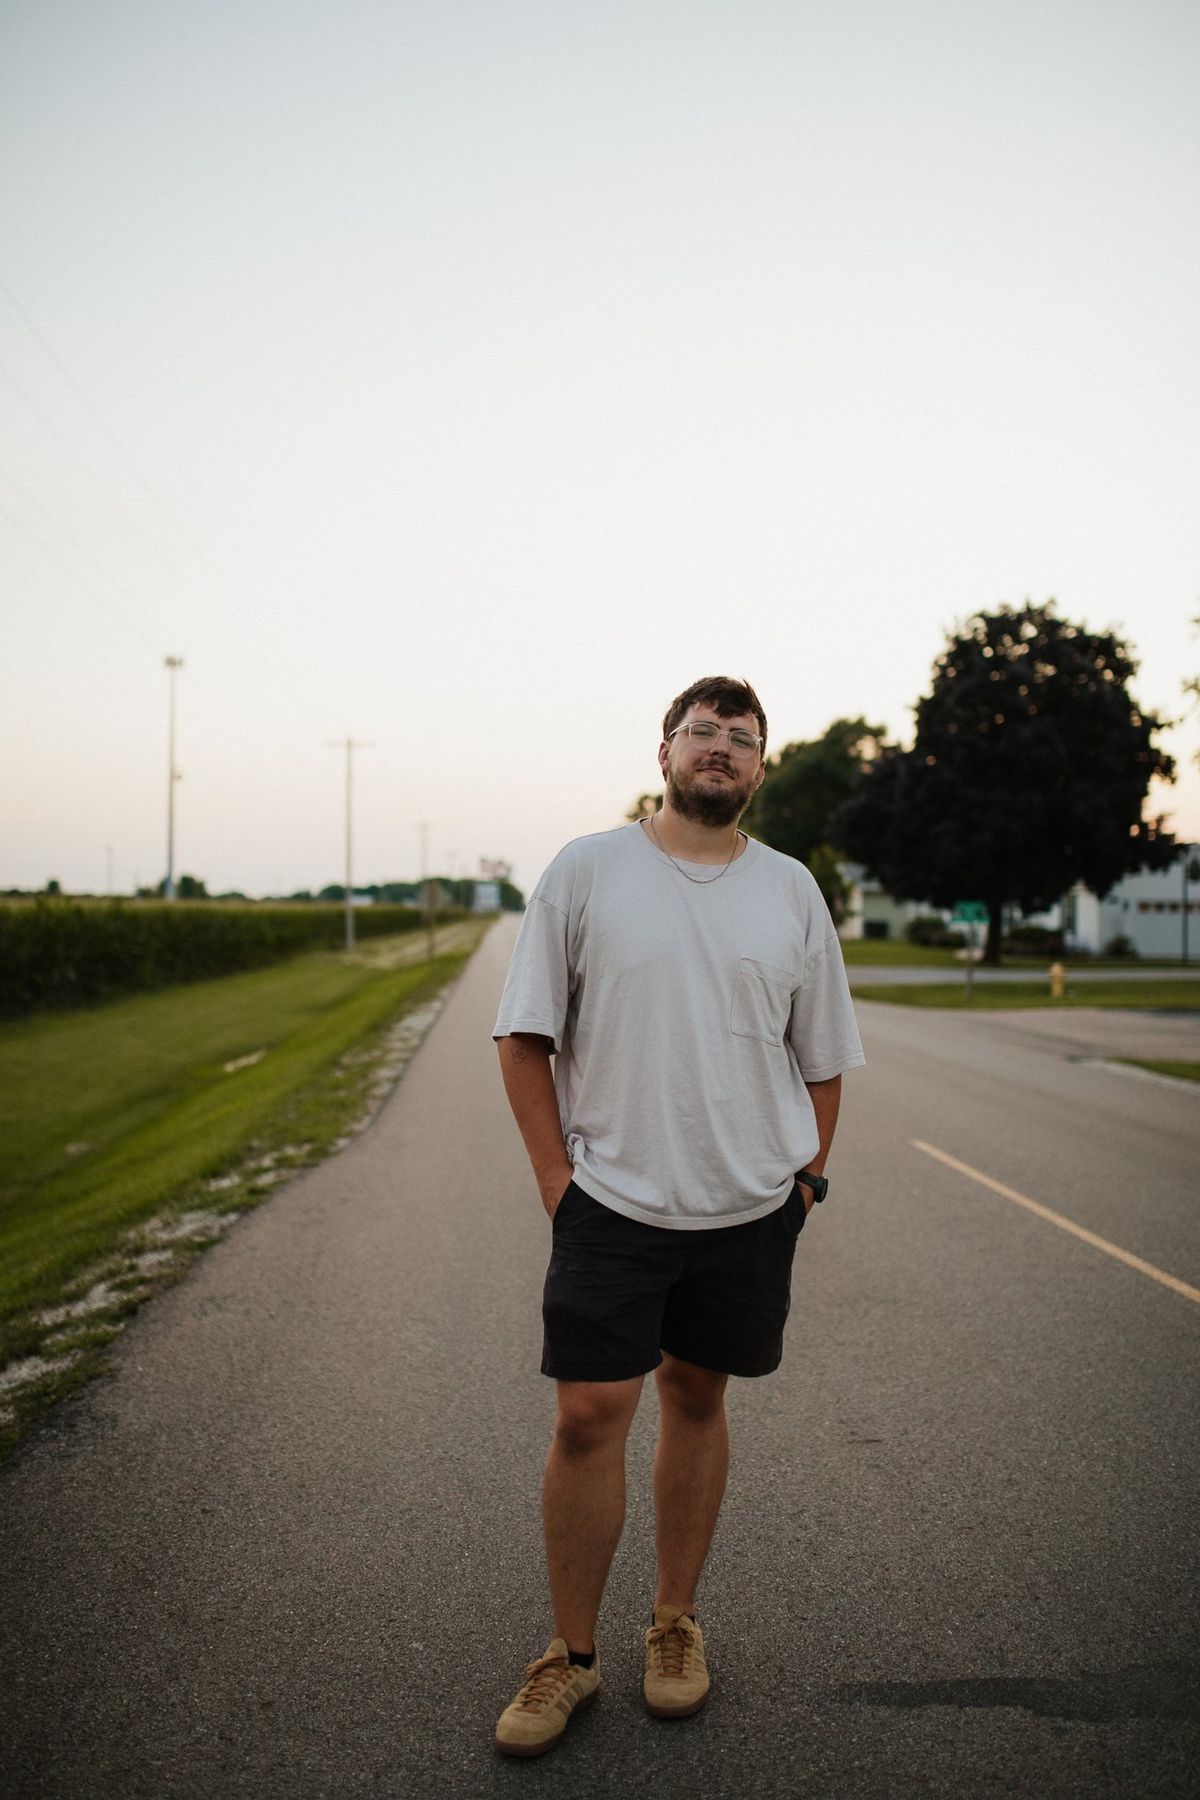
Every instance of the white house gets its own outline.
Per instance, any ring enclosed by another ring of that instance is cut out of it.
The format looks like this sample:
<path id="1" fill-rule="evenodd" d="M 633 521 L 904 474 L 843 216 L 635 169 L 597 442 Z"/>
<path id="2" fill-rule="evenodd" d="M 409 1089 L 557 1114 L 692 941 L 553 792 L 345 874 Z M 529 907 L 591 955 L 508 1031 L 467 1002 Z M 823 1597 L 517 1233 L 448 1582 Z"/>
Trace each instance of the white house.
<path id="1" fill-rule="evenodd" d="M 860 864 L 844 863 L 840 866 L 850 886 L 839 934 L 843 939 L 881 939 L 904 940 L 906 927 L 912 919 L 940 911 L 927 903 L 896 899 L 884 890 L 878 881 L 867 876 Z M 943 913 L 948 922 L 950 915 Z"/>
<path id="2" fill-rule="evenodd" d="M 1118 938 L 1127 940 L 1135 955 L 1148 958 L 1172 958 L 1200 963 L 1200 846 L 1184 845 L 1172 865 L 1162 871 L 1141 870 L 1125 877 L 1102 899 L 1079 884 L 1059 904 L 1032 917 L 1031 922 L 1064 931 L 1065 948 L 1099 955 Z M 941 911 L 926 903 L 893 899 L 857 865 L 846 863 L 841 867 L 852 885 L 840 934 L 844 938 L 904 938 L 906 925 L 913 917 Z M 951 915 L 943 910 L 941 915 L 949 924 Z"/>
<path id="3" fill-rule="evenodd" d="M 1063 917 L 1067 948 L 1100 953 L 1117 939 L 1126 939 L 1138 956 L 1200 960 L 1200 856 L 1195 845 L 1184 845 L 1172 865 L 1160 871 L 1140 870 L 1123 878 L 1102 900 L 1079 885 L 1063 900 Z"/>

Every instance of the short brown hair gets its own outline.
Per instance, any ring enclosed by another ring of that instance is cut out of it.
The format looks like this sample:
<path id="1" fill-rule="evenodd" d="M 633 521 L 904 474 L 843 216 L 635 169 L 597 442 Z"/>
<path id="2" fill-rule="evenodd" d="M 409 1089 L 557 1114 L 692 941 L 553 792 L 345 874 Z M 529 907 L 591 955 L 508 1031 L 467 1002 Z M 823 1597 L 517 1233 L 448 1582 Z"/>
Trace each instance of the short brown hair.
<path id="1" fill-rule="evenodd" d="M 663 738 L 667 740 L 671 731 L 681 724 L 692 704 L 704 704 L 712 707 L 721 719 L 749 713 L 756 718 L 762 740 L 760 753 L 765 755 L 767 736 L 767 720 L 760 701 L 752 686 L 746 681 L 721 676 L 701 679 L 684 690 L 671 702 L 663 721 Z"/>

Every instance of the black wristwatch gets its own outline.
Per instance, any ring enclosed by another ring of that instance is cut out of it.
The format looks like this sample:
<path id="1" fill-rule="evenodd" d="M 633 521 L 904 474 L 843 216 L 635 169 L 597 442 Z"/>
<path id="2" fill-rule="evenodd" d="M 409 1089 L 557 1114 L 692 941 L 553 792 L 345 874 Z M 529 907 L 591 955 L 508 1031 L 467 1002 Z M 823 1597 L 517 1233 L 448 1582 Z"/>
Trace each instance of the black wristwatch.
<path id="1" fill-rule="evenodd" d="M 810 1170 L 796 1171 L 795 1181 L 811 1188 L 814 1203 L 824 1202 L 828 1191 L 829 1183 L 827 1178 Z"/>

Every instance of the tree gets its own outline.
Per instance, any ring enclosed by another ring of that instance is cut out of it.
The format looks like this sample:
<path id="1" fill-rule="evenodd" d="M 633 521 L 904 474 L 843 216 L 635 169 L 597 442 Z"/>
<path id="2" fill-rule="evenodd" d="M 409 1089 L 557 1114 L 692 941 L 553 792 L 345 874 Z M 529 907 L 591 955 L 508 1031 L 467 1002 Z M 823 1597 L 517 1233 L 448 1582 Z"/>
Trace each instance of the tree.
<path id="1" fill-rule="evenodd" d="M 772 847 L 808 864 L 819 847 L 830 843 L 830 824 L 837 810 L 857 788 L 865 768 L 878 752 L 884 740 L 884 729 L 860 718 L 835 720 L 818 740 L 791 743 L 768 760 L 765 778 L 742 821 L 748 830 Z"/>
<path id="2" fill-rule="evenodd" d="M 813 874 L 836 922 L 841 921 L 848 889 L 831 836 L 831 822 L 841 806 L 856 791 L 865 770 L 880 751 L 885 731 L 861 718 L 835 720 L 817 740 L 790 743 L 768 761 L 766 776 L 742 821 L 748 831 L 772 847 L 806 864 Z"/>
<path id="3" fill-rule="evenodd" d="M 189 874 L 182 874 L 177 881 L 175 890 L 177 900 L 199 900 L 209 898 L 205 882 L 201 879 Z M 165 876 L 155 891 L 157 897 L 164 897 L 166 892 L 166 881 Z"/>
<path id="4" fill-rule="evenodd" d="M 645 793 L 638 796 L 624 816 L 628 822 L 637 822 L 657 813 L 663 801 L 663 792 Z"/>
<path id="5" fill-rule="evenodd" d="M 917 703 L 914 747 L 886 746 L 833 823 L 834 839 L 895 894 L 947 906 L 966 899 L 986 902 L 989 920 L 986 961 L 999 962 L 1004 905 L 1014 901 L 1027 913 L 1052 904 L 1080 880 L 1101 896 L 1123 875 L 1140 867 L 1165 867 L 1175 847 L 1160 818 L 1143 819 L 1142 811 L 1151 778 L 1173 779 L 1174 761 L 1151 741 L 1163 722 L 1139 710 L 1127 687 L 1137 668 L 1127 645 L 1111 633 L 1095 633 L 1057 617 L 1051 603 L 972 616 L 936 661 L 930 693 Z"/>
<path id="6" fill-rule="evenodd" d="M 820 844 L 805 861 L 827 905 L 835 926 L 840 927 L 845 914 L 846 904 L 851 892 L 851 884 L 843 870 L 842 858 L 830 844 Z"/>

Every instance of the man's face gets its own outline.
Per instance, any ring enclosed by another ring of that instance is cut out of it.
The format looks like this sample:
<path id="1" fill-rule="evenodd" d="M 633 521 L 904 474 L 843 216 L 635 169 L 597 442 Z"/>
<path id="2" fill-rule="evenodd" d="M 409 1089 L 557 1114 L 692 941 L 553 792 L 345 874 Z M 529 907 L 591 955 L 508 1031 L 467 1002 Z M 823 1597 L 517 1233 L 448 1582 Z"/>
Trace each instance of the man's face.
<path id="1" fill-rule="evenodd" d="M 682 727 L 660 746 L 659 760 L 672 806 L 684 817 L 713 828 L 725 827 L 738 819 L 764 778 L 766 768 L 760 749 L 750 752 L 740 751 L 731 744 L 730 732 L 739 729 L 758 737 L 760 728 L 753 714 L 721 718 L 712 706 L 697 702 L 689 708 L 682 725 L 694 721 L 708 721 L 720 729 L 717 738 L 707 741 L 696 740 Z"/>

